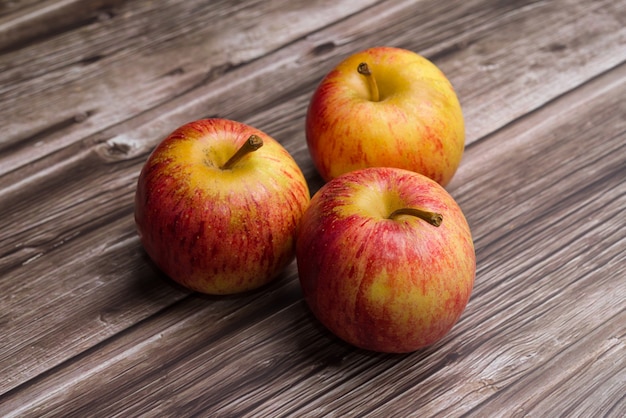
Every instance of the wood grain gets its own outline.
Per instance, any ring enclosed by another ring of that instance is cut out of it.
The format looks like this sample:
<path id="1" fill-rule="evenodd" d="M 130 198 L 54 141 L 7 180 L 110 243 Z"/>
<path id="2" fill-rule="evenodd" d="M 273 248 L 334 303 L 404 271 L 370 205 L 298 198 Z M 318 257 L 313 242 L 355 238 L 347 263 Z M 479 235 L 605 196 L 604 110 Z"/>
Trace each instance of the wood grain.
<path id="1" fill-rule="evenodd" d="M 0 149 L 0 416 L 363 416 L 625 416 L 625 359 L 626 236 L 621 215 L 626 204 L 626 105 L 626 1 L 469 1 L 456 3 L 431 1 L 313 2 L 95 1 L 23 1 L 0 7 L 0 114 L 5 122 Z M 137 174 L 151 149 L 178 124 L 206 116 L 226 117 L 253 124 L 282 142 L 302 168 L 313 192 L 322 184 L 307 154 L 303 128 L 307 103 L 319 79 L 345 55 L 379 43 L 417 50 L 433 60 L 450 78 L 461 99 L 467 123 L 468 145 L 462 164 L 449 189 L 461 205 L 472 227 L 478 256 L 478 279 L 468 309 L 450 334 L 438 344 L 410 355 L 394 356 L 359 351 L 333 338 L 312 318 L 302 300 L 293 263 L 276 282 L 261 291 L 235 297 L 206 298 L 177 287 L 154 268 L 142 250 L 134 230 L 132 201 Z"/>

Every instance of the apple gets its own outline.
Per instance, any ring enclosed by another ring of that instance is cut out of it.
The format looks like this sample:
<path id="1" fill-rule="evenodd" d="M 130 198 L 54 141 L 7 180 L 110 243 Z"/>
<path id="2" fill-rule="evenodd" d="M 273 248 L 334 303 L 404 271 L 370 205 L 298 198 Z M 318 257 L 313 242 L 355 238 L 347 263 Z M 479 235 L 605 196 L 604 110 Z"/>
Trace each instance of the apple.
<path id="1" fill-rule="evenodd" d="M 448 333 L 464 311 L 472 292 L 476 267 L 475 253 L 470 228 L 459 206 L 442 186 L 421 174 L 398 168 L 374 167 L 347 172 L 325 184 L 313 197 L 303 217 L 296 247 L 297 268 L 304 298 L 316 318 L 334 334 L 352 345 L 369 350 L 391 353 L 411 352 L 439 341 Z"/>
<path id="2" fill-rule="evenodd" d="M 301 218 L 310 200 L 307 183 L 299 167 L 285 148 L 278 142 L 259 130 L 239 122 L 218 118 L 194 121 L 178 128 L 160 143 L 150 155 L 139 175 L 135 198 L 135 222 L 141 241 L 148 255 L 161 270 L 176 282 L 194 291 L 216 295 L 237 293 L 257 288 L 271 281 L 295 256 L 295 240 Z"/>
<path id="3" fill-rule="evenodd" d="M 461 161 L 465 140 L 464 122 L 461 107 L 452 85 L 438 67 L 425 58 L 409 50 L 390 47 L 374 47 L 354 54 L 340 63 L 323 78 L 311 98 L 306 117 L 306 136 L 308 148 L 315 166 L 323 179 L 327 181 L 349 171 L 374 166 L 403 168 L 423 174 L 444 186 L 449 183 Z"/>

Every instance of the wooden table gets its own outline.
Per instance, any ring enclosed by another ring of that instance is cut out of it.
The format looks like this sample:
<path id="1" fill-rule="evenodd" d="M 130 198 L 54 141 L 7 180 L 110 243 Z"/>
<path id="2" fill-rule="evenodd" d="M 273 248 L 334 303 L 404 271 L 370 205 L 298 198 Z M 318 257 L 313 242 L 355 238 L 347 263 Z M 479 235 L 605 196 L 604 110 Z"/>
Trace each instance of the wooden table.
<path id="1" fill-rule="evenodd" d="M 443 416 L 624 417 L 626 406 L 626 0 L 496 1 L 348 1 L 0 0 L 0 388 L 0 416 L 187 416 L 406 417 Z M 269 288 L 239 296 L 205 297 L 177 287 L 149 262 L 135 232 L 132 201 L 140 168 L 155 145 L 176 127 L 194 119 L 219 116 L 251 124 L 278 139 L 294 155 L 314 193 L 322 184 L 305 147 L 304 120 L 309 99 L 324 74 L 345 57 L 363 48 L 383 44 L 411 49 L 431 59 L 451 79 L 464 109 L 467 136 L 465 157 L 448 190 L 461 205 L 472 229 L 478 261 L 474 293 L 460 321 L 440 343 L 404 356 L 361 351 L 339 341 L 317 323 L 303 302 L 294 262 Z"/>

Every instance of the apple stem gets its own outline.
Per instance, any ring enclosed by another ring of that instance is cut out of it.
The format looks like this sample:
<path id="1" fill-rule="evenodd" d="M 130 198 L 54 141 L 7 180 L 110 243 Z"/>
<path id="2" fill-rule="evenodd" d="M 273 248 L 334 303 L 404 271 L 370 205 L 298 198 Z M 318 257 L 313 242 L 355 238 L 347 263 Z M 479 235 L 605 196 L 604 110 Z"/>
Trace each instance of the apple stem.
<path id="1" fill-rule="evenodd" d="M 240 159 L 249 153 L 258 150 L 263 144 L 262 138 L 254 134 L 249 137 L 228 161 L 220 167 L 222 170 L 231 169 L 233 165 L 237 163 Z"/>
<path id="2" fill-rule="evenodd" d="M 414 208 L 402 208 L 394 211 L 389 217 L 389 219 L 393 219 L 400 215 L 409 215 L 417 217 L 423 220 L 436 227 L 440 226 L 443 220 L 443 216 L 440 214 L 432 212 Z"/>
<path id="3" fill-rule="evenodd" d="M 376 102 L 380 101 L 380 96 L 378 86 L 376 80 L 371 71 L 367 63 L 363 62 L 358 65 L 357 70 L 361 75 L 364 75 L 367 80 L 372 101 Z"/>

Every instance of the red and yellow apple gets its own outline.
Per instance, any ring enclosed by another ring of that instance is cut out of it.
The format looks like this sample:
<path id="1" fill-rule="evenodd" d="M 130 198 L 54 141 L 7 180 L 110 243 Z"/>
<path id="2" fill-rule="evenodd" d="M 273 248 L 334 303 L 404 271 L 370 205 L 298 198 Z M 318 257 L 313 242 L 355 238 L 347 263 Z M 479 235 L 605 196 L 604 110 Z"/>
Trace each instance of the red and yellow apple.
<path id="1" fill-rule="evenodd" d="M 375 47 L 354 54 L 340 63 L 323 78 L 312 96 L 306 116 L 306 137 L 309 150 L 318 172 L 327 181 L 349 171 L 373 166 L 402 168 L 420 173 L 445 186 L 450 181 L 461 161 L 465 139 L 464 122 L 461 107 L 452 85 L 440 69 L 427 59 L 411 51 L 389 47 Z"/>
<path id="2" fill-rule="evenodd" d="M 245 124 L 225 119 L 207 119 L 191 122 L 177 129 L 159 144 L 149 157 L 139 176 L 135 199 L 135 219 L 137 229 L 146 252 L 159 268 L 175 281 L 192 290 L 208 294 L 230 294 L 255 289 L 271 281 L 295 256 L 295 241 L 300 220 L 310 200 L 307 183 L 298 165 L 283 146 L 266 134 Z"/>
<path id="3" fill-rule="evenodd" d="M 348 172 L 326 183 L 313 197 L 303 217 L 297 241 L 297 266 L 304 297 L 313 314 L 334 334 L 357 347 L 375 351 L 395 353 L 410 352 L 435 343 L 448 333 L 464 311 L 470 297 L 475 277 L 476 264 L 474 248 L 469 226 L 459 206 L 447 191 L 436 182 L 418 173 L 396 168 L 376 167 Z"/>

